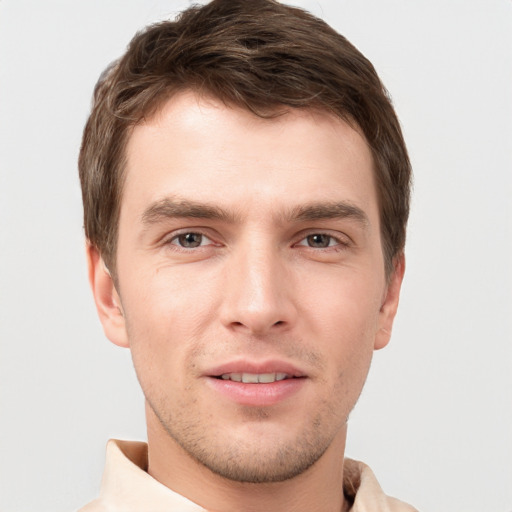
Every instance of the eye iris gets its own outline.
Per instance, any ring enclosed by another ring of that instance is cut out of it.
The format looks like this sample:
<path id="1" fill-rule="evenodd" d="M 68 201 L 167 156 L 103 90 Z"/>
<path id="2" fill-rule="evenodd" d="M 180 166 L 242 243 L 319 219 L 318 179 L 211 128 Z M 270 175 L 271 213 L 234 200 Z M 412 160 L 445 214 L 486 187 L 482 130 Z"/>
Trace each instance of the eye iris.
<path id="1" fill-rule="evenodd" d="M 180 245 L 186 248 L 194 248 L 200 246 L 202 239 L 202 235 L 199 233 L 186 233 L 179 236 L 178 239 Z"/>
<path id="2" fill-rule="evenodd" d="M 321 234 L 316 234 L 312 235 L 309 235 L 307 238 L 308 245 L 311 247 L 321 248 L 325 248 L 329 246 L 330 240 L 331 237 L 329 235 Z"/>

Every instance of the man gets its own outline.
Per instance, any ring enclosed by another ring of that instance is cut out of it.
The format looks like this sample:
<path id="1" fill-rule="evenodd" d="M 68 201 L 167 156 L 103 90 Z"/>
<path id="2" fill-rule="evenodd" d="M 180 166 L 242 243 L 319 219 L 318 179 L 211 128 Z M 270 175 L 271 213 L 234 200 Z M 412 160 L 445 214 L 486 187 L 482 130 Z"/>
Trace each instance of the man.
<path id="1" fill-rule="evenodd" d="M 369 467 L 344 458 L 348 415 L 358 399 L 374 352 L 389 342 L 404 271 L 403 252 L 409 200 L 410 166 L 396 114 L 371 64 L 353 46 L 323 22 L 302 11 L 269 0 L 243 1 L 215 0 L 206 6 L 189 8 L 174 22 L 159 23 L 136 35 L 124 56 L 100 78 L 83 140 L 79 164 L 82 187 L 90 280 L 100 319 L 109 340 L 130 350 L 146 402 L 148 443 L 110 441 L 100 497 L 82 511 L 122 510 L 299 511 L 406 511 L 415 509 L 383 494 Z"/>

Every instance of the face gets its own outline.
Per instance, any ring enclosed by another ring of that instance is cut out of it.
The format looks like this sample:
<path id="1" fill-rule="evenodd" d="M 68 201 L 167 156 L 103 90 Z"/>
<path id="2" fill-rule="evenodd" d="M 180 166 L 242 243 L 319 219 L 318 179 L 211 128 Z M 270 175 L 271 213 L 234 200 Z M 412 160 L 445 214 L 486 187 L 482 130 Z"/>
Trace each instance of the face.
<path id="1" fill-rule="evenodd" d="M 130 346 L 136 371 L 147 401 L 149 427 L 163 430 L 170 443 L 217 474 L 238 481 L 265 482 L 286 480 L 303 472 L 345 436 L 346 420 L 360 393 L 368 371 L 373 350 L 386 344 L 396 309 L 403 265 L 387 280 L 384 270 L 377 199 L 372 168 L 372 157 L 364 138 L 340 119 L 309 111 L 294 111 L 272 120 L 264 120 L 216 101 L 184 93 L 171 99 L 154 117 L 134 129 L 128 144 L 126 178 L 121 205 L 117 259 L 118 284 L 116 292 L 96 253 L 90 249 L 91 278 L 98 308 L 107 336 L 118 345 Z"/>

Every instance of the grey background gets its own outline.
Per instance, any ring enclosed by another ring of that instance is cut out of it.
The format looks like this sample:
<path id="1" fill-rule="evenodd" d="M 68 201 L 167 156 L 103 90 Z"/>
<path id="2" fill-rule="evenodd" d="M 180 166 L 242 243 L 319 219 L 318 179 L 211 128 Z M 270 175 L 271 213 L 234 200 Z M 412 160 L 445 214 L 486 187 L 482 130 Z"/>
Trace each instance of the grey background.
<path id="1" fill-rule="evenodd" d="M 371 59 L 390 91 L 403 125 L 416 174 L 414 201 L 407 249 L 408 267 L 392 345 L 375 355 L 371 376 L 350 422 L 347 455 L 370 463 L 386 492 L 410 502 L 423 511 L 454 512 L 511 511 L 512 499 L 512 4 L 510 0 L 323 0 L 295 2 L 327 20 Z M 0 511 L 71 511 L 96 496 L 102 471 L 105 441 L 111 437 L 144 439 L 143 402 L 127 351 L 114 347 L 104 337 L 95 313 L 86 278 L 79 186 L 76 169 L 77 153 L 94 83 L 104 67 L 121 53 L 134 32 L 149 22 L 167 17 L 189 4 L 185 1 L 100 0 L 74 1 L 0 0 Z"/>

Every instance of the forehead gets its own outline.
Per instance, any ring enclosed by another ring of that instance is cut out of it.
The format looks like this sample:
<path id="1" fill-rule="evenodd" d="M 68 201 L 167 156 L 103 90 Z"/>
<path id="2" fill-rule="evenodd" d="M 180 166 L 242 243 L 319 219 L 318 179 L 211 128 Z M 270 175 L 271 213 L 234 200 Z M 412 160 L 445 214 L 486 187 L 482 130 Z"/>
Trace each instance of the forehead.
<path id="1" fill-rule="evenodd" d="M 140 213 L 150 204 L 170 195 L 211 203 L 218 203 L 227 208 L 260 210 L 286 208 L 290 209 L 307 202 L 350 200 L 371 213 L 376 209 L 376 196 L 373 172 L 373 160 L 369 147 L 361 133 L 340 119 L 324 112 L 290 109 L 287 113 L 271 119 L 262 119 L 245 110 L 227 106 L 214 98 L 198 96 L 188 90 L 171 98 L 149 119 L 134 127 L 127 144 L 126 159 L 126 178 L 120 212 Z"/>

